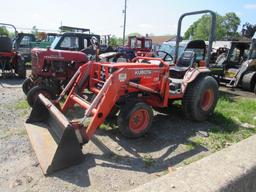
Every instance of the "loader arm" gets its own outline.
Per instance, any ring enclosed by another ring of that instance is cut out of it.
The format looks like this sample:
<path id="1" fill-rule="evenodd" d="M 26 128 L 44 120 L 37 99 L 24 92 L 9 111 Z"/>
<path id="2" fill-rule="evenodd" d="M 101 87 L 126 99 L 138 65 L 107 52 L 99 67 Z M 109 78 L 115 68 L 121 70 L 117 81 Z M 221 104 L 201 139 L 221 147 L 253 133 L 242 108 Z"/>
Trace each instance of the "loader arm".
<path id="1" fill-rule="evenodd" d="M 39 94 L 30 116 L 25 125 L 32 145 L 39 161 L 44 174 L 48 174 L 75 164 L 82 160 L 83 157 L 81 149 L 81 145 L 87 142 L 92 137 L 96 130 L 104 121 L 114 105 L 119 98 L 121 88 L 127 86 L 127 82 L 121 82 L 117 79 L 120 72 L 124 71 L 124 69 L 120 69 L 113 74 L 109 76 L 104 85 L 95 98 L 92 103 L 88 103 L 85 99 L 80 96 L 76 88 L 83 85 L 76 82 L 84 79 L 83 83 L 87 84 L 85 77 L 88 75 L 89 69 L 86 65 L 80 68 L 76 79 L 73 79 L 72 87 L 62 108 L 56 106 L 48 99 L 44 95 Z M 77 121 L 70 121 L 63 113 L 66 109 L 78 104 L 81 108 L 85 109 L 85 114 L 84 118 Z M 88 118 L 89 120 L 88 127 L 85 122 Z M 69 90 L 67 86 L 66 93 Z"/>
<path id="2" fill-rule="evenodd" d="M 75 92 L 75 88 L 71 91 L 63 107 L 63 111 L 67 110 L 67 106 L 78 104 L 81 108 L 85 109 L 84 118 L 71 122 L 74 126 L 79 125 L 80 133 L 85 142 L 91 139 L 97 128 L 103 123 L 110 112 L 112 108 L 121 96 L 121 90 L 127 87 L 127 81 L 122 82 L 118 79 L 118 75 L 124 73 L 125 69 L 120 69 L 114 73 L 115 74 L 110 75 L 99 92 L 91 104 L 87 102 L 76 93 Z"/>
<path id="3" fill-rule="evenodd" d="M 121 95 L 121 91 L 122 87 L 127 87 L 124 83 L 120 82 L 118 78 L 118 74 L 122 73 L 125 69 L 119 69 L 115 74 L 111 75 L 104 85 L 104 86 L 101 90 L 97 96 L 100 96 L 99 101 L 94 105 L 98 107 L 97 108 L 96 112 L 94 113 L 89 125 L 87 129 L 86 128 L 86 133 L 85 135 L 86 139 L 90 140 L 93 135 L 98 127 L 103 123 L 108 115 L 115 104 L 119 99 Z M 85 114 L 85 118 L 86 118 L 91 114 Z"/>

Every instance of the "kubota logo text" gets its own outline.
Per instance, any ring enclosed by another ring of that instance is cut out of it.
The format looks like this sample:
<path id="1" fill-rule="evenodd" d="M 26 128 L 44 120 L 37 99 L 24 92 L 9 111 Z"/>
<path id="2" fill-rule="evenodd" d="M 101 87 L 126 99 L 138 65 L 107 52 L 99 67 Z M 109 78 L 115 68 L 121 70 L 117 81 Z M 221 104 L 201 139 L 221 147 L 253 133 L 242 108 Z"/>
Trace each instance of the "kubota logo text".
<path id="1" fill-rule="evenodd" d="M 135 75 L 148 75 L 152 74 L 152 71 L 150 70 L 137 70 L 136 72 L 135 70 Z"/>

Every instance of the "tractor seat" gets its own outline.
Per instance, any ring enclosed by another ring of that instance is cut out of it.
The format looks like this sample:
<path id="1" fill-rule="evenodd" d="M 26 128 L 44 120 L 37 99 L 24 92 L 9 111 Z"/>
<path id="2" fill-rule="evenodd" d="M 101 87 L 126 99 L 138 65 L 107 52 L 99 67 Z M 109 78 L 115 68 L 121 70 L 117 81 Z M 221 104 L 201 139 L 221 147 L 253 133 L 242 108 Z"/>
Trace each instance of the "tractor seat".
<path id="1" fill-rule="evenodd" d="M 8 37 L 0 36 L 0 52 L 11 52 L 12 50 L 12 43 L 10 38 Z"/>
<path id="2" fill-rule="evenodd" d="M 196 59 L 196 54 L 192 51 L 184 51 L 181 55 L 177 62 L 177 63 L 174 67 L 170 68 L 170 76 L 171 78 L 182 79 L 184 76 L 186 72 L 194 63 Z"/>

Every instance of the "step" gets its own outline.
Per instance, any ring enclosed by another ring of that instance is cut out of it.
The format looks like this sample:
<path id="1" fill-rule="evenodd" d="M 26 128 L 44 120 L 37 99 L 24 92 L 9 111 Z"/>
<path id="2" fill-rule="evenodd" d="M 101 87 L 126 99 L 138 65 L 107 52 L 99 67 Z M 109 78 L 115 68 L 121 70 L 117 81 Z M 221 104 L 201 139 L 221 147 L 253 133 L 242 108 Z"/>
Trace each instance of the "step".
<path id="1" fill-rule="evenodd" d="M 171 83 L 180 84 L 183 82 L 183 79 L 169 78 L 169 79 Z"/>

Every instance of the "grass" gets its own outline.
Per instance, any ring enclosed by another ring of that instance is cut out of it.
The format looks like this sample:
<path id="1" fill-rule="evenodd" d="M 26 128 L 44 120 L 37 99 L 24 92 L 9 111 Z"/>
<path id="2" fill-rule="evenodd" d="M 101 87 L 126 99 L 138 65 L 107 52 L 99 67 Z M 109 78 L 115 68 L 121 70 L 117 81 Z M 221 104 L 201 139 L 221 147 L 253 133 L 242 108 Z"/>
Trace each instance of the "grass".
<path id="1" fill-rule="evenodd" d="M 26 100 L 22 100 L 18 101 L 15 105 L 14 108 L 19 111 L 21 116 L 23 117 L 28 115 L 29 113 L 30 107 Z"/>
<path id="2" fill-rule="evenodd" d="M 106 120 L 103 124 L 101 124 L 99 128 L 103 130 L 109 131 L 110 130 L 114 130 L 118 129 L 118 127 L 115 122 L 110 121 Z"/>
<path id="3" fill-rule="evenodd" d="M 28 68 L 31 68 L 32 64 L 31 62 L 27 62 L 26 65 Z"/>
<path id="4" fill-rule="evenodd" d="M 20 101 L 16 103 L 15 108 L 15 109 L 20 110 L 25 110 L 29 109 L 29 106 L 26 100 L 20 100 Z"/>
<path id="5" fill-rule="evenodd" d="M 194 150 L 194 149 L 200 145 L 200 144 L 196 142 L 188 141 L 188 142 L 184 144 L 185 149 L 188 151 Z"/>
<path id="6" fill-rule="evenodd" d="M 153 166 L 155 164 L 155 160 L 153 159 L 151 155 L 146 155 L 142 157 L 142 161 L 144 162 L 144 166 L 147 168 Z"/>
<path id="7" fill-rule="evenodd" d="M 213 117 L 210 121 L 220 126 L 227 131 L 233 131 L 234 128 L 238 128 L 241 124 L 242 123 L 248 123 L 252 125 L 256 126 L 256 118 L 255 120 L 256 114 L 256 99 L 244 98 L 237 98 L 233 99 L 224 94 L 225 95 L 222 94 L 219 101 L 215 111 L 215 115 Z"/>
<path id="8" fill-rule="evenodd" d="M 200 145 L 205 147 L 211 151 L 217 151 L 229 146 L 234 143 L 236 143 L 253 135 L 256 133 L 256 99 L 244 98 L 233 98 L 229 95 L 222 93 L 219 100 L 218 104 L 215 110 L 215 114 L 213 116 L 209 121 L 216 126 L 212 127 L 208 132 L 210 137 L 199 137 L 197 136 L 190 139 L 195 145 Z M 192 148 L 191 143 L 188 147 Z"/>
<path id="9" fill-rule="evenodd" d="M 101 124 L 99 128 L 103 130 L 108 130 L 113 128 L 109 127 L 111 126 L 105 123 Z"/>
<path id="10" fill-rule="evenodd" d="M 188 165 L 203 158 L 207 156 L 207 154 L 199 154 L 201 155 L 194 156 L 190 158 L 183 161 L 184 166 L 185 165 Z"/>

